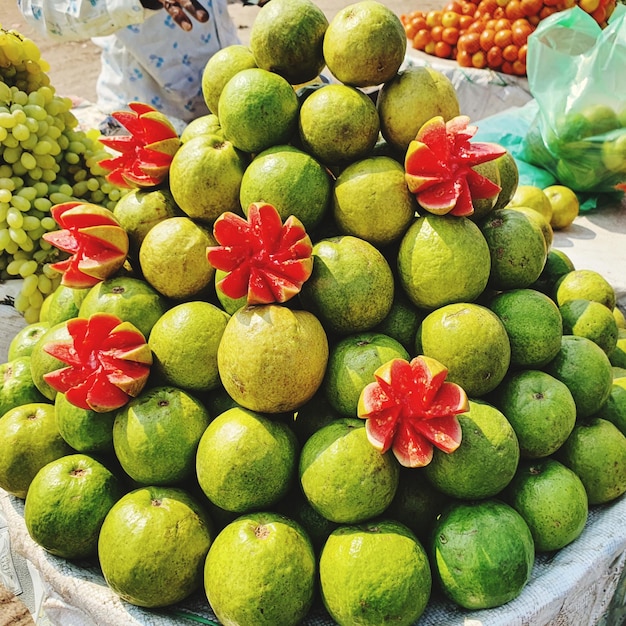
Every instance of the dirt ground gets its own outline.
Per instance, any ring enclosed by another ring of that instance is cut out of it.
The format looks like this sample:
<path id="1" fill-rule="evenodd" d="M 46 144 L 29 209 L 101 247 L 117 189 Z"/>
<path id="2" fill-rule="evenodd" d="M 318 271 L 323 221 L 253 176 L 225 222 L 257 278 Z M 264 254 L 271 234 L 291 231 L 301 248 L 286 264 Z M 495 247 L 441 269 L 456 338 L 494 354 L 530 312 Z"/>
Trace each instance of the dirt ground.
<path id="1" fill-rule="evenodd" d="M 1 0 L 0 23 L 4 28 L 12 28 L 33 39 L 39 47 L 43 57 L 50 65 L 50 79 L 58 94 L 66 96 L 78 96 L 95 103 L 95 89 L 96 79 L 99 72 L 99 49 L 89 41 L 60 43 L 41 37 L 25 21 L 18 9 L 16 0 Z M 239 2 L 229 2 L 229 9 L 235 23 L 238 27 L 242 43 L 248 43 L 250 28 L 259 9 L 253 6 L 244 6 Z M 416 10 L 428 10 L 432 8 L 442 8 L 446 0 L 381 0 L 398 15 Z M 355 0 L 316 0 L 318 5 L 330 20 L 342 7 L 352 4 Z"/>

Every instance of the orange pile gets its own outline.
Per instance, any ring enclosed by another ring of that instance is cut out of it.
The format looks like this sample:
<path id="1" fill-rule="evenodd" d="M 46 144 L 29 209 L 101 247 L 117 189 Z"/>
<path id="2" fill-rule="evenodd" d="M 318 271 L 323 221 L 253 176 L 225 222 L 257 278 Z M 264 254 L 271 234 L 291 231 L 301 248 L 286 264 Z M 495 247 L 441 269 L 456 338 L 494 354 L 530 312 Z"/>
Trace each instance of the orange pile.
<path id="1" fill-rule="evenodd" d="M 478 4 L 469 0 L 451 0 L 442 9 L 425 12 L 417 10 L 400 17 L 413 48 L 441 58 L 454 59 L 463 67 L 488 68 L 509 74 L 522 76 L 526 74 L 527 39 L 541 20 L 558 11 L 570 8 L 576 4 L 586 11 L 604 28 L 615 6 L 615 0 L 535 0 L 481 0 Z"/>

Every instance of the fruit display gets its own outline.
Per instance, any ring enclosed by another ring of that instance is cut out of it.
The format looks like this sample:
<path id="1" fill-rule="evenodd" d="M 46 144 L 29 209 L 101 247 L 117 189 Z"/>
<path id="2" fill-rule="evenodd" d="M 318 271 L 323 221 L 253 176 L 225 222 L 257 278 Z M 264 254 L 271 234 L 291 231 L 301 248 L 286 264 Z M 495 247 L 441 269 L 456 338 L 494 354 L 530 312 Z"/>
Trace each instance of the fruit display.
<path id="1" fill-rule="evenodd" d="M 453 59 L 462 67 L 493 70 L 519 76 L 526 76 L 527 39 L 540 21 L 559 11 L 578 6 L 593 17 L 600 26 L 605 26 L 616 5 L 615 0 L 482 0 L 475 2 L 468 0 L 451 0 L 439 10 L 422 11 L 417 9 L 401 16 L 407 37 L 412 48 L 443 59 Z"/>
<path id="2" fill-rule="evenodd" d="M 239 45 L 224 49 L 202 81 L 213 110 L 176 135 L 166 118 L 144 103 L 129 103 L 129 111 L 115 113 L 129 133 L 102 142 L 101 179 L 121 191 L 114 204 L 60 196 L 47 212 L 56 225 L 39 239 L 51 247 L 58 284 L 26 327 L 12 338 L 0 385 L 0 483 L 36 548 L 101 574 L 101 585 L 119 603 L 106 605 L 181 623 L 186 615 L 202 623 L 254 626 L 420 624 L 436 611 L 481 611 L 514 603 L 530 584 L 538 562 L 549 568 L 557 550 L 574 546 L 598 507 L 618 502 L 626 491 L 625 323 L 614 289 L 600 273 L 575 267 L 566 254 L 552 247 L 553 229 L 569 227 L 580 209 L 564 189 L 520 186 L 515 161 L 500 144 L 475 142 L 476 125 L 463 113 L 448 78 L 436 71 L 401 67 L 407 42 L 400 18 L 378 1 L 364 0 L 355 4 L 356 32 L 344 12 L 329 22 L 312 0 L 271 0 L 253 24 L 251 57 Z M 332 84 L 316 80 L 326 58 L 346 72 Z M 377 96 L 367 93 L 378 67 L 385 78 Z M 304 30 L 303 49 L 293 50 L 294 23 Z M 406 107 L 421 86 L 427 91 L 420 107 Z"/>
<path id="3" fill-rule="evenodd" d="M 60 274 L 48 264 L 58 256 L 56 249 L 42 237 L 46 233 L 59 228 L 49 211 L 53 205 L 79 199 L 111 208 L 125 191 L 103 177 L 106 171 L 97 163 L 109 154 L 97 138 L 98 132 L 85 132 L 78 127 L 78 121 L 71 109 L 71 99 L 57 95 L 47 73 L 49 68 L 35 43 L 14 30 L 6 30 L 0 26 L 0 149 L 2 156 L 0 167 L 0 279 L 15 277 L 24 279 L 24 284 L 16 298 L 15 306 L 30 323 L 36 321 L 44 298 L 59 284 Z"/>

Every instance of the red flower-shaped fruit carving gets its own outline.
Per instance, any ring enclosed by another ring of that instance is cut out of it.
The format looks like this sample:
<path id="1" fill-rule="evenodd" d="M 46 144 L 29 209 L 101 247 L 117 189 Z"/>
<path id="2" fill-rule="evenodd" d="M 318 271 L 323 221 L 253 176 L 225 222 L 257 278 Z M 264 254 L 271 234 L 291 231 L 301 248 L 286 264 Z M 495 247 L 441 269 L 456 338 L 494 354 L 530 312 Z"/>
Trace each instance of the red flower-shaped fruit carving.
<path id="1" fill-rule="evenodd" d="M 207 256 L 211 266 L 228 273 L 216 286 L 228 297 L 235 299 L 247 296 L 247 304 L 265 304 L 277 302 L 285 302 L 300 292 L 303 283 L 310 277 L 313 265 L 311 241 L 301 221 L 292 215 L 283 224 L 277 210 L 271 204 L 253 203 L 249 207 L 247 220 L 231 212 L 224 213 L 214 222 L 214 237 L 220 245 L 207 248 Z"/>
<path id="2" fill-rule="evenodd" d="M 474 212 L 473 199 L 494 198 L 502 189 L 495 183 L 471 168 L 477 165 L 497 158 L 506 152 L 505 148 L 496 144 L 470 141 L 477 131 L 477 126 L 469 126 L 469 116 L 457 116 L 446 123 L 441 115 L 428 120 L 419 130 L 415 140 L 410 143 L 405 158 L 405 176 L 408 187 L 425 210 L 435 214 L 448 214 L 459 216 L 468 216 Z"/>
<path id="3" fill-rule="evenodd" d="M 168 175 L 171 162 L 181 143 L 177 133 L 167 116 L 147 104 L 136 102 L 129 104 L 130 111 L 119 111 L 111 114 L 130 134 L 100 137 L 99 141 L 104 145 L 120 153 L 119 156 L 99 161 L 99 165 L 109 172 L 106 178 L 110 182 L 120 187 L 130 187 L 139 188 L 156 186 L 163 182 Z"/>
<path id="4" fill-rule="evenodd" d="M 142 333 L 131 322 L 122 322 L 117 316 L 106 313 L 97 313 L 88 318 L 73 318 L 66 323 L 71 338 L 67 340 L 50 342 L 44 346 L 44 351 L 68 365 L 44 375 L 45 381 L 56 390 L 65 394 L 68 401 L 78 407 L 99 412 L 108 412 L 119 408 L 141 392 L 148 378 L 152 361 L 152 353 Z"/>
<path id="5" fill-rule="evenodd" d="M 370 383 L 362 390 L 358 404 L 358 416 L 367 420 L 366 425 L 367 437 L 374 447 L 384 454 L 390 447 L 401 465 L 408 467 L 421 467 L 430 463 L 433 455 L 433 445 L 447 453 L 454 451 L 461 444 L 461 428 L 456 415 L 468 411 L 468 399 L 464 390 L 457 384 L 445 381 L 448 371 L 440 362 L 425 356 L 418 356 L 410 362 L 403 359 L 393 359 L 376 369 L 374 382 Z"/>
<path id="6" fill-rule="evenodd" d="M 69 202 L 53 206 L 50 213 L 62 230 L 45 233 L 42 237 L 51 244 L 72 256 L 50 266 L 63 274 L 61 281 L 63 285 L 74 288 L 88 288 L 109 277 L 122 267 L 126 259 L 129 247 L 128 236 L 111 211 L 95 204 L 76 202 Z"/>

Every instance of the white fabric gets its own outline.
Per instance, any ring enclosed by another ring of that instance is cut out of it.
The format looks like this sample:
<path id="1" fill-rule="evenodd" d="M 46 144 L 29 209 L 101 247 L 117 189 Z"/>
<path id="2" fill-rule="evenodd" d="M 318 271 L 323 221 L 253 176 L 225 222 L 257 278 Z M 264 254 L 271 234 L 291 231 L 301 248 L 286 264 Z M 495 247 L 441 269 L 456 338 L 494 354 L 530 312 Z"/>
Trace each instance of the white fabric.
<path id="1" fill-rule="evenodd" d="M 458 608 L 433 596 L 425 612 L 414 626 L 576 626 L 597 624 L 606 611 L 616 588 L 626 560 L 626 498 L 622 497 L 612 504 L 591 507 L 589 518 L 582 535 L 570 545 L 553 554 L 539 555 L 535 563 L 530 581 L 518 598 L 496 609 L 471 612 Z M 23 519 L 23 502 L 0 490 L 0 512 L 6 516 L 15 550 L 36 565 L 49 589 L 44 604 L 48 619 L 56 626 L 174 626 L 187 622 L 174 616 L 168 611 L 146 611 L 123 602 L 106 585 L 97 565 L 90 563 L 77 564 L 49 555 L 29 538 Z M 174 608 L 205 619 L 204 623 L 218 623 L 200 589 L 193 597 Z M 302 626 L 330 626 L 334 623 L 321 608 L 307 616 Z"/>
<path id="2" fill-rule="evenodd" d="M 102 69 L 97 82 L 98 108 L 105 113 L 123 109 L 131 102 L 136 101 L 150 104 L 173 118 L 187 122 L 208 112 L 202 95 L 201 82 L 202 73 L 209 58 L 220 49 L 239 42 L 235 25 L 229 13 L 226 0 L 207 0 L 202 3 L 210 15 L 209 22 L 200 23 L 190 18 L 193 26 L 190 32 L 183 31 L 164 10 L 152 11 L 143 9 L 139 0 L 18 0 L 18 4 L 26 20 L 42 35 L 58 39 L 75 40 L 90 38 L 102 49 L 101 58 Z"/>

